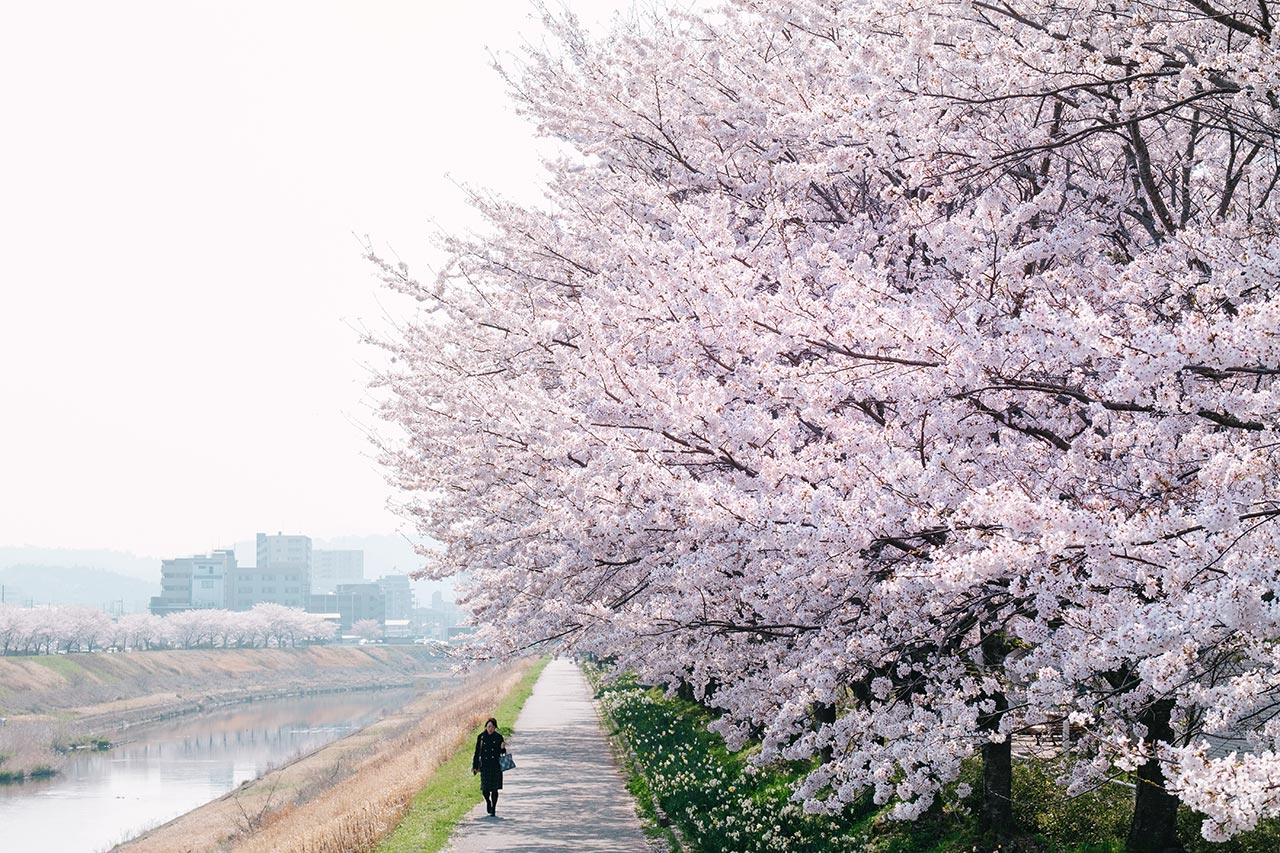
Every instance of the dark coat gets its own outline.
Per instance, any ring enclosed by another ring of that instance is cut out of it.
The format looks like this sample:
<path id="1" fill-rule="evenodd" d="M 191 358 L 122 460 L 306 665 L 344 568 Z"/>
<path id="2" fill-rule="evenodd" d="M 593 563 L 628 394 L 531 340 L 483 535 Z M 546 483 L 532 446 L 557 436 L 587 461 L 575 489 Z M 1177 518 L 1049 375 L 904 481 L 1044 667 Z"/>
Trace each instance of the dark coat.
<path id="1" fill-rule="evenodd" d="M 499 790 L 503 788 L 503 774 L 499 764 L 499 754 L 506 752 L 505 741 L 501 733 L 496 732 L 491 735 L 483 730 L 477 737 L 472 769 L 480 773 L 482 791 Z"/>

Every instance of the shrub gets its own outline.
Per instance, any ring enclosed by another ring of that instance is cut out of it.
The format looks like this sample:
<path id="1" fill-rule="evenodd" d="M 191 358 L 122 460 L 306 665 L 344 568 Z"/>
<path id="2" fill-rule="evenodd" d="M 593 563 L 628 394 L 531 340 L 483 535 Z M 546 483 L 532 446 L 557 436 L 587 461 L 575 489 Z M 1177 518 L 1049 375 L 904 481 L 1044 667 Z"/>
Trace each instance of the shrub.
<path id="1" fill-rule="evenodd" d="M 1179 835 L 1184 841 L 1188 853 L 1274 853 L 1280 849 L 1280 820 L 1262 821 L 1256 829 L 1238 835 L 1224 842 L 1211 843 L 1203 839 L 1200 828 L 1206 816 L 1184 808 L 1179 810 L 1178 821 Z"/>
<path id="2" fill-rule="evenodd" d="M 1059 763 L 1029 759 L 1015 763 L 1013 783 L 1013 807 L 1015 822 L 1057 845 L 1072 843 L 1088 849 L 1102 851 L 1113 849 L 1115 844 L 1126 836 L 1133 811 L 1133 790 L 1123 785 L 1110 784 L 1072 798 L 1057 780 L 1062 773 Z"/>

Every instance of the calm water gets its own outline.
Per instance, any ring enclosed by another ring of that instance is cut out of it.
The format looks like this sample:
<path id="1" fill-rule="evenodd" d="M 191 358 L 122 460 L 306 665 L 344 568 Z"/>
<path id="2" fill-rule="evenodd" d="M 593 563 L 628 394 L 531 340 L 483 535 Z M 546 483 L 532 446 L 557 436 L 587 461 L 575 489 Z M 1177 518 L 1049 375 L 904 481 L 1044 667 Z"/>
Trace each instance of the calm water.
<path id="1" fill-rule="evenodd" d="M 313 696 L 256 702 L 130 729 L 115 736 L 130 741 L 105 752 L 80 752 L 68 757 L 60 775 L 50 780 L 0 786 L 0 852 L 5 853 L 96 853 L 197 807 L 295 757 L 348 734 L 407 703 L 415 695 L 411 689 Z"/>

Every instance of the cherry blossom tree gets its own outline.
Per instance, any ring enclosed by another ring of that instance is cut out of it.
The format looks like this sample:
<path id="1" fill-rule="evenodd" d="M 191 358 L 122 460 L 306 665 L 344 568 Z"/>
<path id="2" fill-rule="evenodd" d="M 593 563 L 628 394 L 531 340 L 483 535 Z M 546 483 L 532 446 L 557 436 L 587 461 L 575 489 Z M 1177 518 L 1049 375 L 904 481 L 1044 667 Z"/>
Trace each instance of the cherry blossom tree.
<path id="1" fill-rule="evenodd" d="M 99 609 L 88 607 L 63 607 L 52 610 L 57 622 L 62 645 L 68 651 L 74 646 L 78 651 L 92 652 L 105 642 L 111 631 L 113 623 L 108 615 Z"/>
<path id="2" fill-rule="evenodd" d="M 116 621 L 113 644 L 119 651 L 146 649 L 159 642 L 163 634 L 162 618 L 148 613 L 123 615 Z"/>
<path id="3" fill-rule="evenodd" d="M 8 655 L 11 648 L 17 648 L 21 628 L 20 617 L 21 609 L 13 605 L 0 603 L 0 654 Z"/>
<path id="4" fill-rule="evenodd" d="M 169 614 L 163 618 L 164 639 L 171 645 L 181 648 L 191 648 L 201 645 L 208 633 L 209 619 L 205 612 L 197 610 L 189 610 Z"/>
<path id="5" fill-rule="evenodd" d="M 359 638 L 370 642 L 383 639 L 384 634 L 382 623 L 377 620 L 371 619 L 363 619 L 355 622 L 352 626 L 352 633 Z"/>
<path id="6" fill-rule="evenodd" d="M 278 605 L 262 604 L 247 612 L 207 609 L 184 611 L 161 617 L 150 614 L 132 614 L 121 617 L 114 622 L 102 611 L 86 607 L 19 608 L 12 605 L 0 605 L 0 654 L 21 653 L 90 652 L 109 646 L 121 651 L 143 649 L 165 644 L 180 648 L 245 646 L 252 647 L 330 641 L 335 633 L 336 627 L 320 615 Z"/>
<path id="7" fill-rule="evenodd" d="M 1083 733 L 1068 756 L 1077 789 L 1128 770 L 1138 781 L 1130 851 L 1175 849 L 1178 800 L 1206 813 L 1205 837 L 1225 838 L 1280 810 L 1280 727 L 1270 717 L 1280 691 L 1275 377 L 1280 373 L 1278 209 L 1280 74 L 1268 2 L 1134 4 L 739 0 L 708 16 L 682 13 L 629 21 L 597 41 L 566 17 L 545 17 L 551 43 L 507 68 L 516 103 L 560 149 L 549 165 L 546 206 L 526 209 L 476 192 L 491 233 L 442 238 L 452 262 L 431 282 L 370 253 L 390 285 L 418 299 L 424 311 L 392 342 L 384 414 L 408 436 L 380 446 L 394 482 L 416 497 L 406 512 L 447 550 L 426 555 L 436 576 L 471 573 L 465 598 L 495 655 L 558 638 L 618 660 L 655 683 L 685 684 L 726 713 L 716 725 L 734 746 L 761 735 L 760 759 L 823 757 L 796 793 L 810 810 L 838 809 L 870 790 L 904 819 L 921 815 L 972 754 L 984 758 L 984 820 L 996 836 L 1008 832 L 1011 741 L 1020 731 L 1070 721 Z M 1212 737 L 1247 735 L 1252 751 L 1211 758 Z"/>
<path id="8" fill-rule="evenodd" d="M 332 626 L 314 614 L 308 614 L 299 609 L 268 602 L 255 604 L 249 613 L 259 623 L 265 646 L 273 639 L 277 646 L 295 645 L 300 641 L 321 640 L 331 638 L 333 633 Z"/>
<path id="9" fill-rule="evenodd" d="M 309 643 L 323 643 L 331 641 L 337 636 L 339 625 L 325 618 L 323 614 L 303 612 L 299 616 L 300 621 L 299 636 Z"/>

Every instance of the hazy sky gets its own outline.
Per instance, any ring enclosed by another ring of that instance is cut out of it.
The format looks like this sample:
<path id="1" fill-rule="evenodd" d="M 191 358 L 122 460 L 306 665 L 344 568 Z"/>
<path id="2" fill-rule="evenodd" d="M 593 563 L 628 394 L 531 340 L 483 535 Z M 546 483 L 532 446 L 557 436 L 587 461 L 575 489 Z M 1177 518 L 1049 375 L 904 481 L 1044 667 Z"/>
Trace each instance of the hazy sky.
<path id="1" fill-rule="evenodd" d="M 350 0 L 346 2 L 67 0 L 4 4 L 0 12 L 0 545 L 115 548 L 153 556 L 189 554 L 275 530 L 325 536 L 392 532 L 404 524 L 384 508 L 389 494 L 361 428 L 372 423 L 364 388 L 375 352 L 358 344 L 357 327 L 386 328 L 384 316 L 412 309 L 378 287 L 354 235 L 368 235 L 419 269 L 434 259 L 426 242 L 433 225 L 463 222 L 468 214 L 451 179 L 531 195 L 539 172 L 528 132 L 512 113 L 486 51 L 510 51 L 540 31 L 527 0 Z M 605 20 L 627 0 L 570 0 L 588 19 Z"/>

